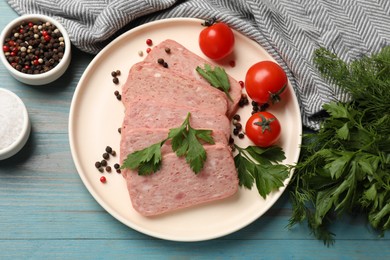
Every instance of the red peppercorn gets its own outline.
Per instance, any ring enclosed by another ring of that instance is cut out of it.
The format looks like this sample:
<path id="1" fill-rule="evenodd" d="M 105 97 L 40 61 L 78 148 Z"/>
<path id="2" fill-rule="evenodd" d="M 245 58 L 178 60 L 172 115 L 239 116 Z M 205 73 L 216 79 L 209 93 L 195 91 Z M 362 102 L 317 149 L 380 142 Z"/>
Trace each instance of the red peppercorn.
<path id="1" fill-rule="evenodd" d="M 3 45 L 3 51 L 5 52 L 9 52 L 10 49 L 9 46 L 5 45 Z"/>
<path id="2" fill-rule="evenodd" d="M 243 88 L 244 86 L 244 82 L 243 81 L 239 81 L 240 86 Z"/>
<path id="3" fill-rule="evenodd" d="M 28 70 L 29 68 L 30 70 L 30 66 L 29 65 L 25 65 L 24 68 Z"/>
<path id="4" fill-rule="evenodd" d="M 45 35 L 44 38 L 45 41 L 48 42 L 52 39 L 51 38 L 50 35 Z"/>
<path id="5" fill-rule="evenodd" d="M 151 50 L 151 48 L 147 48 L 146 51 L 148 54 Z"/>
<path id="6" fill-rule="evenodd" d="M 103 177 L 100 177 L 100 182 L 102 183 L 106 183 L 106 181 L 107 181 L 105 176 L 101 176 Z"/>
<path id="7" fill-rule="evenodd" d="M 232 59 L 229 63 L 229 64 L 231 67 L 235 67 L 235 61 L 233 60 Z"/>
<path id="8" fill-rule="evenodd" d="M 9 46 L 14 46 L 15 44 L 16 43 L 12 40 L 11 40 L 8 42 Z"/>
<path id="9" fill-rule="evenodd" d="M 34 24 L 31 22 L 29 22 L 28 25 L 30 28 L 33 27 Z"/>
<path id="10" fill-rule="evenodd" d="M 38 64 L 39 66 L 39 62 L 38 59 L 36 59 L 33 61 L 33 65 L 37 66 Z"/>
<path id="11" fill-rule="evenodd" d="M 48 35 L 48 32 L 44 30 L 40 33 L 42 33 L 42 36 L 44 36 Z"/>
<path id="12" fill-rule="evenodd" d="M 147 39 L 146 42 L 147 45 L 150 46 L 153 44 L 152 40 L 151 39 Z"/>
<path id="13" fill-rule="evenodd" d="M 16 56 L 17 53 L 13 51 L 9 54 L 12 56 Z"/>
<path id="14" fill-rule="evenodd" d="M 19 31 L 20 34 L 23 34 L 24 33 L 24 29 L 22 27 Z"/>

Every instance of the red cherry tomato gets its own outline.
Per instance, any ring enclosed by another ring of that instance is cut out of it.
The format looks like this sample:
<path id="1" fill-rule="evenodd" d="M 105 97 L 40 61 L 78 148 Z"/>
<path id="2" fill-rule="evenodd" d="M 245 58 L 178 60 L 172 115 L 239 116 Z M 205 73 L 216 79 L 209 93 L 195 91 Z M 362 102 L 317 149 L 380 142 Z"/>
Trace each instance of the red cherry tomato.
<path id="1" fill-rule="evenodd" d="M 276 63 L 271 61 L 261 61 L 251 66 L 247 72 L 245 80 L 245 84 L 246 90 L 250 98 L 260 104 L 264 104 L 267 103 L 272 104 L 278 102 L 280 99 L 279 95 L 283 92 L 287 85 L 287 78 L 286 74 L 282 68 Z"/>
<path id="2" fill-rule="evenodd" d="M 281 131 L 281 127 L 279 122 L 277 118 L 272 114 L 268 112 L 257 112 L 252 115 L 248 120 L 246 124 L 245 129 L 246 134 L 251 141 L 256 145 L 262 147 L 267 147 L 272 145 L 276 143 L 280 137 Z"/>
<path id="3" fill-rule="evenodd" d="M 218 22 L 202 30 L 199 36 L 199 44 L 200 48 L 205 55 L 211 59 L 218 60 L 223 58 L 230 54 L 233 50 L 235 40 L 233 32 L 227 24 L 221 22 Z"/>

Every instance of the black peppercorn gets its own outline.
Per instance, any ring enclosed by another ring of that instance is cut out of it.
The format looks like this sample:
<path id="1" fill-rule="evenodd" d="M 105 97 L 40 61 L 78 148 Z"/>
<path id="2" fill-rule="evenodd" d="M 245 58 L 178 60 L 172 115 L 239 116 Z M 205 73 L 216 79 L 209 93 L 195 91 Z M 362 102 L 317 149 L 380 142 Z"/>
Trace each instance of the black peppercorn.
<path id="1" fill-rule="evenodd" d="M 235 114 L 233 117 L 233 119 L 237 120 L 238 122 L 240 119 L 240 115 L 239 114 Z"/>
<path id="2" fill-rule="evenodd" d="M 108 145 L 105 149 L 105 150 L 107 153 L 111 153 L 112 152 L 112 148 L 109 146 Z"/>
<path id="3" fill-rule="evenodd" d="M 95 166 L 96 168 L 100 168 L 101 166 L 101 164 L 98 160 L 96 163 L 95 161 Z"/>
<path id="4" fill-rule="evenodd" d="M 102 157 L 107 160 L 108 158 L 109 160 L 109 154 L 107 153 L 103 153 Z"/>
<path id="5" fill-rule="evenodd" d="M 106 160 L 102 160 L 101 162 L 101 166 L 105 167 L 106 165 L 107 167 L 107 161 Z"/>

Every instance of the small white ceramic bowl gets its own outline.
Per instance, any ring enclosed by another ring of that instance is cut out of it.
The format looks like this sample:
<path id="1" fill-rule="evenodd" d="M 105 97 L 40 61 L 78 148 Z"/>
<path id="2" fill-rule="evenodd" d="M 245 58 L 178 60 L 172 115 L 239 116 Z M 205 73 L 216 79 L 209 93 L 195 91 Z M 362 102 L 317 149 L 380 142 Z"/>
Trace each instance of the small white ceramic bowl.
<path id="1" fill-rule="evenodd" d="M 65 72 L 68 67 L 70 63 L 71 57 L 71 45 L 68 33 L 62 25 L 56 20 L 48 16 L 37 14 L 31 14 L 27 15 L 24 15 L 17 18 L 10 22 L 3 30 L 0 36 L 0 45 L 1 43 L 0 57 L 1 61 L 12 76 L 21 82 L 31 85 L 42 85 L 47 84 L 57 79 Z M 45 22 L 49 22 L 57 27 L 62 34 L 63 38 L 64 38 L 65 48 L 64 54 L 61 60 L 55 67 L 48 71 L 40 74 L 29 74 L 21 72 L 12 67 L 8 61 L 3 50 L 3 46 L 6 38 L 10 36 L 12 29 L 21 24 L 23 21 L 28 22 L 35 22 L 40 21 Z"/>
<path id="2" fill-rule="evenodd" d="M 26 143 L 29 137 L 31 130 L 31 126 L 27 110 L 22 100 L 14 93 L 6 89 L 0 88 L 0 137 L 1 135 L 0 144 L 0 160 L 6 159 L 14 155 L 21 150 Z"/>

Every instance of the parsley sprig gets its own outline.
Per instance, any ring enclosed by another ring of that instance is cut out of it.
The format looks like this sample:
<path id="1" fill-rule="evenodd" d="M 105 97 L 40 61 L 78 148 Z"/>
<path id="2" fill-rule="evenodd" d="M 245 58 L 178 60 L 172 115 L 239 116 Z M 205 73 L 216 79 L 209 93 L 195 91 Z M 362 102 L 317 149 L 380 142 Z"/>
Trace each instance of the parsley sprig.
<path id="1" fill-rule="evenodd" d="M 209 64 L 205 64 L 203 70 L 201 67 L 197 66 L 196 71 L 207 81 L 214 87 L 221 90 L 226 94 L 230 101 L 232 101 L 232 99 L 229 93 L 230 87 L 229 79 L 227 74 L 224 68 L 216 66 L 215 66 L 213 70 Z"/>
<path id="2" fill-rule="evenodd" d="M 260 195 L 265 199 L 268 194 L 284 186 L 284 181 L 289 175 L 289 170 L 287 166 L 279 163 L 285 159 L 284 151 L 279 146 L 273 146 L 266 148 L 262 148 L 255 146 L 249 146 L 246 148 L 242 148 L 236 145 L 235 146 L 238 152 L 238 153 L 234 158 L 236 169 L 237 167 L 239 181 L 239 185 L 251 189 L 255 183 Z"/>
<path id="3" fill-rule="evenodd" d="M 210 144 L 215 144 L 212 135 L 212 130 L 200 129 L 195 129 L 190 126 L 190 113 L 188 113 L 186 118 L 180 127 L 170 129 L 167 138 L 144 149 L 129 154 L 121 166 L 122 169 L 126 168 L 134 170 L 137 169 L 139 175 L 148 175 L 157 171 L 161 168 L 162 160 L 161 147 L 169 140 L 171 140 L 172 149 L 178 157 L 184 156 L 191 169 L 197 174 L 202 170 L 207 157 L 206 151 L 200 141 L 203 141 Z"/>

